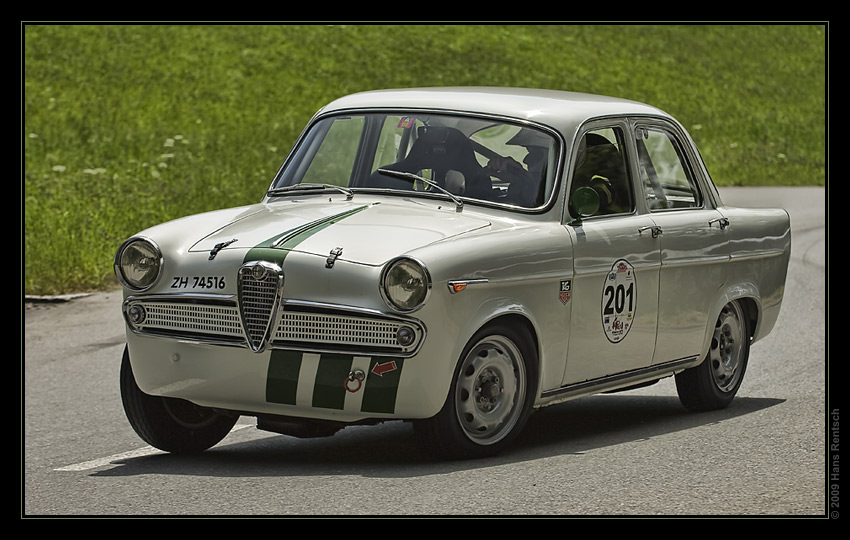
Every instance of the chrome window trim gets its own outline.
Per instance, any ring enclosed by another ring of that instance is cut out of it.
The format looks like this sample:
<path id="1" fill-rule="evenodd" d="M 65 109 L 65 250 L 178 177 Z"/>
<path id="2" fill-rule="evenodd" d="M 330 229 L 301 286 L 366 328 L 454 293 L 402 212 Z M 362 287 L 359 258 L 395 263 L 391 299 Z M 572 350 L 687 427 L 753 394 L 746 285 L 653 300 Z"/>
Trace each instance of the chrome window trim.
<path id="1" fill-rule="evenodd" d="M 410 107 L 365 107 L 363 108 L 349 108 L 317 113 L 304 128 L 287 156 L 278 169 L 266 192 L 274 188 L 303 143 L 307 140 L 310 131 L 321 121 L 330 118 L 355 114 L 367 115 L 372 114 L 427 114 L 462 117 L 501 122 L 525 128 L 536 129 L 552 137 L 556 144 L 555 170 L 553 172 L 553 185 L 548 197 L 539 207 L 524 207 L 513 204 L 490 201 L 461 196 L 458 198 L 475 205 L 527 214 L 539 214 L 551 210 L 560 198 L 560 191 L 563 181 L 562 176 L 565 166 L 567 149 L 565 139 L 559 130 L 545 124 L 526 119 L 504 115 L 475 112 L 469 110 Z M 350 188 L 355 191 L 381 193 L 410 196 L 411 192 L 377 188 Z M 434 198 L 431 192 L 412 192 L 419 196 Z M 266 195 L 263 199 L 271 198 Z"/>
<path id="2" fill-rule="evenodd" d="M 704 165 L 697 152 L 687 131 L 681 126 L 667 118 L 650 116 L 633 116 L 631 120 L 632 137 L 634 137 L 634 130 L 639 129 L 653 130 L 671 136 L 673 140 L 671 144 L 677 148 L 682 167 L 688 177 L 689 182 L 695 190 L 698 201 L 697 205 L 688 207 L 647 209 L 648 214 L 658 214 L 674 212 L 715 209 L 716 203 L 707 191 L 705 172 L 700 169 L 700 165 Z M 641 183 L 636 179 L 634 187 L 643 190 Z M 639 167 L 639 163 L 636 158 L 635 165 Z"/>

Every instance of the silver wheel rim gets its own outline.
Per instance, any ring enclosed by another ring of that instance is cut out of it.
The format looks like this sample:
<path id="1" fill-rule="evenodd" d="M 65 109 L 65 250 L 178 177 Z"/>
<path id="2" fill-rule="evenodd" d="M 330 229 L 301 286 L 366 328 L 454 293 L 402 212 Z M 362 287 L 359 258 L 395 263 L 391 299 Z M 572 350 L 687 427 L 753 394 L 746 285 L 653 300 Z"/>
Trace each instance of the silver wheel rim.
<path id="1" fill-rule="evenodd" d="M 509 339 L 503 336 L 488 336 L 476 344 L 462 362 L 455 393 L 455 404 L 459 423 L 465 435 L 475 443 L 485 445 L 493 444 L 501 440 L 511 432 L 521 414 L 526 393 L 526 378 L 525 365 L 519 348 Z"/>
<path id="2" fill-rule="evenodd" d="M 734 303 L 724 307 L 717 321 L 709 352 L 709 359 L 714 383 L 721 392 L 728 392 L 734 390 L 741 377 L 746 341 L 744 326 L 743 314 L 738 304 Z"/>

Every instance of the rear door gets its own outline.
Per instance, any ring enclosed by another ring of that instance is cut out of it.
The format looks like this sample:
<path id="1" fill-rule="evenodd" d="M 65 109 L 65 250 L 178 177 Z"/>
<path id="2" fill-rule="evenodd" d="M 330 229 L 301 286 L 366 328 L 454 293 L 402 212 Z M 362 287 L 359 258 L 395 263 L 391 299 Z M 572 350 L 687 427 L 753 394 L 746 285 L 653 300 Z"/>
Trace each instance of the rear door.
<path id="1" fill-rule="evenodd" d="M 728 245 L 725 229 L 728 223 L 715 208 L 701 177 L 702 169 L 696 166 L 698 157 L 684 134 L 674 125 L 658 120 L 639 120 L 634 130 L 639 169 L 639 183 L 644 201 L 659 234 L 661 263 L 658 310 L 658 332 L 653 364 L 701 355 L 709 320 L 709 314 L 726 280 Z"/>

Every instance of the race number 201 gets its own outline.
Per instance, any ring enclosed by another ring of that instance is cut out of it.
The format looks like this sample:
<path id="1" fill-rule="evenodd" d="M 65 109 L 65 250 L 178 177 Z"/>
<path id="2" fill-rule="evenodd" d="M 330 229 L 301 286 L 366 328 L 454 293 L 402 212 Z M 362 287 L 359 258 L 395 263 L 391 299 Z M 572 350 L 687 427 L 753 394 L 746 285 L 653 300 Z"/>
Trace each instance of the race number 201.
<path id="1" fill-rule="evenodd" d="M 606 277 L 602 295 L 602 318 L 603 328 L 608 339 L 613 343 L 619 343 L 626 337 L 632 324 L 634 318 L 636 306 L 636 283 L 633 266 L 627 260 L 617 260 Z"/>

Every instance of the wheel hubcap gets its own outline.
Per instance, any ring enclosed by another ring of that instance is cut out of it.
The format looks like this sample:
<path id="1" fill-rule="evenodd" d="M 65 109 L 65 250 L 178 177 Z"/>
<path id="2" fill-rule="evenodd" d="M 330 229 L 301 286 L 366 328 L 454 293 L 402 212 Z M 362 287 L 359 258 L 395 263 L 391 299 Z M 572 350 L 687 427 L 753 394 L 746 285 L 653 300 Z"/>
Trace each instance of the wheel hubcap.
<path id="1" fill-rule="evenodd" d="M 480 444 L 493 444 L 506 436 L 517 422 L 525 399 L 525 367 L 519 349 L 511 340 L 502 336 L 490 336 L 474 346 L 464 360 L 461 366 L 455 398 L 455 402 L 459 423 L 467 437 Z"/>
<path id="2" fill-rule="evenodd" d="M 744 330 L 743 313 L 736 303 L 725 307 L 721 313 L 716 325 L 709 353 L 713 378 L 717 388 L 724 392 L 734 389 L 741 375 L 742 362 L 746 343 L 746 336 Z"/>

